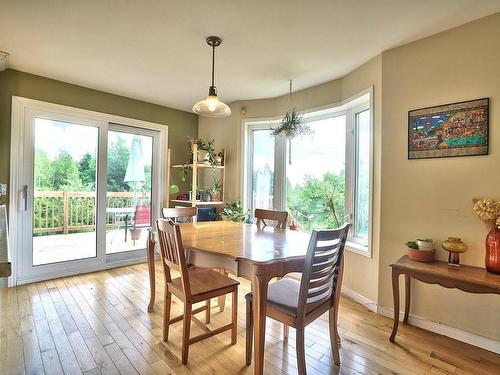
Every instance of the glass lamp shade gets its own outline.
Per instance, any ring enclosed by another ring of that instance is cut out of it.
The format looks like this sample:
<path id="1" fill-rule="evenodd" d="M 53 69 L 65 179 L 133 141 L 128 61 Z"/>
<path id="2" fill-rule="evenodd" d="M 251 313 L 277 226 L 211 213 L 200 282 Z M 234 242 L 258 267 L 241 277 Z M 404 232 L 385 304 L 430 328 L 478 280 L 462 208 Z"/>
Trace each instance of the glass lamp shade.
<path id="1" fill-rule="evenodd" d="M 208 95 L 207 99 L 199 101 L 193 107 L 194 112 L 200 115 L 212 117 L 225 117 L 231 115 L 231 110 L 228 105 L 218 100 L 218 97 L 213 95 Z"/>

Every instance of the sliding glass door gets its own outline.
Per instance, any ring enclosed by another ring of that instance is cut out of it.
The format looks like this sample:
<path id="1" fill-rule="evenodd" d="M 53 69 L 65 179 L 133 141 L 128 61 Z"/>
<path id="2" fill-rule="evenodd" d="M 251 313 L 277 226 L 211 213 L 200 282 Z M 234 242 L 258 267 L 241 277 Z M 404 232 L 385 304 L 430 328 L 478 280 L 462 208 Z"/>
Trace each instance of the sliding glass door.
<path id="1" fill-rule="evenodd" d="M 158 216 L 160 180 L 158 176 L 160 166 L 159 131 L 111 123 L 64 113 L 27 109 L 24 114 L 22 161 L 16 212 L 20 243 L 17 247 L 20 265 L 18 278 L 22 283 L 71 274 L 91 271 L 111 264 L 145 258 L 147 230 Z"/>
<path id="2" fill-rule="evenodd" d="M 147 233 L 147 228 L 151 226 L 152 221 L 153 169 L 153 160 L 154 132 L 144 130 L 127 128 L 122 126 L 113 125 L 108 133 L 107 177 L 106 234 L 106 254 L 113 254 L 143 249 L 146 247 Z"/>
<path id="3" fill-rule="evenodd" d="M 96 182 L 98 164 L 97 157 L 99 128 L 88 124 L 79 124 L 77 118 L 73 121 L 60 121 L 54 119 L 34 117 L 34 153 L 32 215 L 32 266 L 38 266 L 97 257 L 96 220 L 98 214 L 96 210 L 97 186 Z"/>

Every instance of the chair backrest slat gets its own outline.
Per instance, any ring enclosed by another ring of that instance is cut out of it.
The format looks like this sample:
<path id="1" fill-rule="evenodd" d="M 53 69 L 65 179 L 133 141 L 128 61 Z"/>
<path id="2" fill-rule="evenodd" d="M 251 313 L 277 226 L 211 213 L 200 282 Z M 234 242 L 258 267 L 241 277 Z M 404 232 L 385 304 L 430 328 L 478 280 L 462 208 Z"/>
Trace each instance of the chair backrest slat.
<path id="1" fill-rule="evenodd" d="M 343 227 L 332 230 L 313 231 L 312 233 L 307 252 L 304 271 L 302 277 L 299 295 L 298 314 L 297 319 L 304 319 L 307 313 L 308 313 L 316 308 L 324 305 L 329 308 L 333 305 L 337 288 L 340 269 L 342 262 L 345 245 L 350 225 L 346 223 Z"/>
<path id="2" fill-rule="evenodd" d="M 176 223 L 178 219 L 185 218 L 190 219 L 190 221 L 195 221 L 199 210 L 195 207 L 177 207 L 175 208 L 162 208 L 161 212 L 162 214 L 162 218 L 166 219 L 170 219 Z"/>
<path id="3" fill-rule="evenodd" d="M 270 225 L 266 220 L 277 222 L 276 223 L 275 227 L 279 229 L 286 229 L 286 227 L 288 216 L 288 212 L 284 211 L 269 210 L 263 209 L 255 209 L 254 215 L 257 219 L 257 223 L 256 223 L 259 228 L 264 227 Z"/>
<path id="4" fill-rule="evenodd" d="M 189 281 L 189 275 L 187 269 L 187 263 L 179 225 L 175 223 L 170 219 L 157 219 L 157 226 L 158 238 L 160 245 L 161 257 L 166 279 L 167 281 L 171 281 L 171 276 L 170 269 L 172 268 L 180 272 L 181 280 L 185 296 L 187 297 L 191 296 L 191 293 Z"/>

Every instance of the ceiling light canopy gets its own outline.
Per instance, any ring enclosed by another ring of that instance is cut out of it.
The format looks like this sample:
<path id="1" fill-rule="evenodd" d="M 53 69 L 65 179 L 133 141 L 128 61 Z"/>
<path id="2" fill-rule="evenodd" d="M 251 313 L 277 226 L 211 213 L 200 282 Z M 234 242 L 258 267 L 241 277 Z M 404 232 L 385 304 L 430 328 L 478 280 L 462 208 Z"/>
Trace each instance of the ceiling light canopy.
<path id="1" fill-rule="evenodd" d="M 212 117 L 225 117 L 231 115 L 231 110 L 228 105 L 219 100 L 217 94 L 217 88 L 215 87 L 214 80 L 215 51 L 215 48 L 220 45 L 222 41 L 219 37 L 215 36 L 211 36 L 206 39 L 207 44 L 212 47 L 212 81 L 207 98 L 196 103 L 193 107 L 194 112 L 200 115 Z"/>

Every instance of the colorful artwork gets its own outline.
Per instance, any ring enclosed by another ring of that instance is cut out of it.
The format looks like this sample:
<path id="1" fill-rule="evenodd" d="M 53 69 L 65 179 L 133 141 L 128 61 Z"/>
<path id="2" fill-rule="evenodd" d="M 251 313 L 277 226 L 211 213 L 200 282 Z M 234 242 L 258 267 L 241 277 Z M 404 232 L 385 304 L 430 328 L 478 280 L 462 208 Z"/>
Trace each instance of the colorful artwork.
<path id="1" fill-rule="evenodd" d="M 489 107 L 489 98 L 476 100 L 414 110 L 408 112 L 408 159 L 446 157 L 480 155 L 488 155 Z"/>

